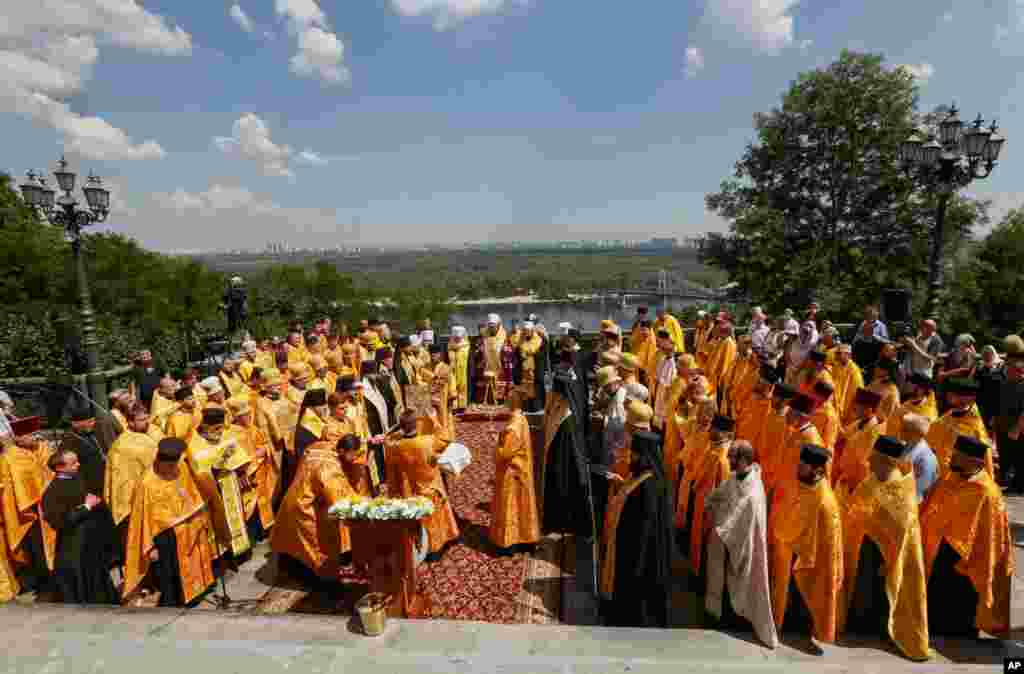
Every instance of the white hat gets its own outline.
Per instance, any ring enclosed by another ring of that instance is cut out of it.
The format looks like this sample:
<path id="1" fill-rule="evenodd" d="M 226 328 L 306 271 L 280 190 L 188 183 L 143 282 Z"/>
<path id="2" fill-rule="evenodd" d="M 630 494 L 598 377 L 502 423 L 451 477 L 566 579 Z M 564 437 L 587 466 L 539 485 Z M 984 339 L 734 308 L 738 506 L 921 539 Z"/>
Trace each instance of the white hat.
<path id="1" fill-rule="evenodd" d="M 467 337 L 467 329 L 462 326 L 453 326 L 451 329 L 451 336 L 454 337 L 463 338 Z"/>
<path id="2" fill-rule="evenodd" d="M 257 345 L 255 341 L 248 340 L 242 344 L 242 348 L 245 353 L 253 353 L 257 351 Z"/>
<path id="3" fill-rule="evenodd" d="M 208 394 L 212 395 L 223 391 L 223 388 L 218 377 L 212 376 L 206 378 L 200 382 L 200 385 Z"/>
<path id="4" fill-rule="evenodd" d="M 705 317 L 708 315 L 706 311 L 702 310 L 698 310 L 697 315 L 700 317 Z"/>
<path id="5" fill-rule="evenodd" d="M 563 335 L 568 335 L 570 331 L 571 331 L 573 327 L 571 323 L 567 322 L 561 322 L 558 326 L 561 331 Z"/>
<path id="6" fill-rule="evenodd" d="M 525 321 L 527 322 L 522 323 L 522 328 L 525 330 L 530 330 L 534 329 L 535 325 L 534 323 L 530 321 Z"/>
<path id="7" fill-rule="evenodd" d="M 494 313 L 490 313 L 487 318 L 488 325 L 499 325 L 501 322 L 499 315 Z"/>
<path id="8" fill-rule="evenodd" d="M 422 341 L 419 335 L 414 334 L 409 336 L 410 346 L 414 347 L 418 347 L 421 345 Z"/>

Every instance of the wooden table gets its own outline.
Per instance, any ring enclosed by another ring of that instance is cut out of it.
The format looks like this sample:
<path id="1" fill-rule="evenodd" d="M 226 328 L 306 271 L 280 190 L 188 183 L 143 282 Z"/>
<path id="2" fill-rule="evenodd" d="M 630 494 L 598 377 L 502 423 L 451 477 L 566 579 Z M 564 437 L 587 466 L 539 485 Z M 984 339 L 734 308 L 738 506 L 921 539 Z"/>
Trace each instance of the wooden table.
<path id="1" fill-rule="evenodd" d="M 351 534 L 353 561 L 357 566 L 365 568 L 370 578 L 370 592 L 381 592 L 395 597 L 388 610 L 389 617 L 404 618 L 428 617 L 429 613 L 429 602 L 427 597 L 420 592 L 414 559 L 414 545 L 420 538 L 420 520 L 345 520 Z"/>

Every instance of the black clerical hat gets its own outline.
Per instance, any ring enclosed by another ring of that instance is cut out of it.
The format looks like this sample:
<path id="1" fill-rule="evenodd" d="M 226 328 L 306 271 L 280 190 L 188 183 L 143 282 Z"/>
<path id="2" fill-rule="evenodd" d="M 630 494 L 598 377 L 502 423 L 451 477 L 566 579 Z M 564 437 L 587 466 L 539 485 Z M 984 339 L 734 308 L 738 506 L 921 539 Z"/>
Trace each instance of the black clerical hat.
<path id="1" fill-rule="evenodd" d="M 392 349 L 387 347 L 383 347 L 376 350 L 375 355 L 376 362 L 380 362 L 388 358 L 392 357 L 394 353 Z"/>
<path id="2" fill-rule="evenodd" d="M 569 337 L 572 337 L 573 339 L 580 340 L 582 336 L 582 332 L 576 328 L 570 328 L 567 333 Z"/>
<path id="3" fill-rule="evenodd" d="M 827 362 L 827 355 L 825 352 L 814 350 L 809 353 L 809 357 L 811 361 L 818 363 L 823 363 Z"/>
<path id="4" fill-rule="evenodd" d="M 161 461 L 178 461 L 182 455 L 186 451 L 187 445 L 181 438 L 162 438 L 158 444 L 157 459 Z"/>
<path id="5" fill-rule="evenodd" d="M 961 435 L 958 436 L 954 447 L 955 451 L 959 452 L 973 458 L 980 459 L 984 459 L 989 448 L 988 445 L 973 437 Z"/>
<path id="6" fill-rule="evenodd" d="M 793 398 L 797 392 L 795 388 L 790 385 L 780 381 L 774 386 L 773 392 L 773 396 L 785 400 L 789 400 Z"/>
<path id="7" fill-rule="evenodd" d="M 876 407 L 881 404 L 882 398 L 879 394 L 864 388 L 859 388 L 855 394 L 854 403 L 870 407 Z"/>
<path id="8" fill-rule="evenodd" d="M 730 417 L 722 415 L 715 415 L 711 424 L 711 430 L 721 432 L 729 433 L 735 431 L 735 421 Z"/>
<path id="9" fill-rule="evenodd" d="M 174 399 L 179 402 L 186 400 L 187 398 L 194 397 L 194 393 L 192 389 L 188 387 L 181 387 L 175 391 L 174 395 Z"/>
<path id="10" fill-rule="evenodd" d="M 826 399 L 832 395 L 835 391 L 834 386 L 827 380 L 822 379 L 815 382 L 813 389 L 815 394 Z"/>
<path id="11" fill-rule="evenodd" d="M 637 308 L 637 313 L 641 315 L 646 315 L 649 311 L 647 306 L 641 306 Z"/>
<path id="12" fill-rule="evenodd" d="M 650 328 L 651 326 L 651 321 L 647 320 L 641 320 L 637 323 L 639 327 L 643 327 Z"/>
<path id="13" fill-rule="evenodd" d="M 409 336 L 402 336 L 398 341 L 398 348 L 405 348 L 411 346 L 411 340 Z"/>
<path id="14" fill-rule="evenodd" d="M 880 453 L 893 458 L 900 458 L 906 451 L 906 445 L 895 437 L 883 435 L 876 439 L 873 449 Z"/>
<path id="15" fill-rule="evenodd" d="M 670 339 L 671 337 L 670 333 L 665 329 L 660 329 L 657 333 L 657 337 L 663 339 Z"/>
<path id="16" fill-rule="evenodd" d="M 429 350 L 430 354 L 441 354 L 444 350 L 440 344 L 435 343 L 430 345 Z"/>
<path id="17" fill-rule="evenodd" d="M 379 371 L 377 361 L 373 360 L 367 360 L 362 362 L 360 367 L 360 371 L 363 376 L 377 374 Z"/>
<path id="18" fill-rule="evenodd" d="M 226 410 L 220 407 L 208 407 L 203 410 L 202 417 L 202 423 L 205 425 L 213 425 L 224 424 L 226 419 Z"/>
<path id="19" fill-rule="evenodd" d="M 763 365 L 760 370 L 760 378 L 766 383 L 774 385 L 778 383 L 779 377 L 776 368 L 767 365 Z"/>
<path id="20" fill-rule="evenodd" d="M 804 415 L 809 416 L 814 413 L 815 401 L 810 397 L 805 394 L 797 393 L 790 401 L 789 408 L 792 410 Z"/>
<path id="21" fill-rule="evenodd" d="M 306 407 L 319 407 L 327 404 L 327 395 L 325 389 L 312 389 L 305 392 L 302 403 Z"/>
<path id="22" fill-rule="evenodd" d="M 804 444 L 801 449 L 800 456 L 800 461 L 805 464 L 812 466 L 825 466 L 831 457 L 831 452 L 826 448 L 813 444 Z"/>
<path id="23" fill-rule="evenodd" d="M 928 375 L 918 372 L 913 372 L 908 379 L 908 382 L 914 386 L 923 387 L 930 389 L 934 387 L 934 382 Z"/>
<path id="24" fill-rule="evenodd" d="M 346 376 L 339 379 L 336 386 L 336 392 L 343 394 L 354 392 L 356 387 L 356 381 L 354 376 Z M 309 393 L 306 394 L 308 397 Z"/>

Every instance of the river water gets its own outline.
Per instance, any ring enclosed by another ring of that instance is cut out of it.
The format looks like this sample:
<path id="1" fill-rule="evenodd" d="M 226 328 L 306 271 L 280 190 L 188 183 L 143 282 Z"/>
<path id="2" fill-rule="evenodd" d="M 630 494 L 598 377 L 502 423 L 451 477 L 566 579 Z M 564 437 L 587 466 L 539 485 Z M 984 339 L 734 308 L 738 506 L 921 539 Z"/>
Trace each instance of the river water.
<path id="1" fill-rule="evenodd" d="M 567 322 L 585 332 L 597 332 L 602 320 L 611 319 L 627 330 L 632 325 L 638 306 L 649 306 L 652 319 L 662 300 L 657 296 L 630 295 L 625 305 L 615 298 L 570 302 L 485 303 L 458 305 L 448 320 L 449 325 L 464 325 L 472 335 L 480 323 L 486 322 L 488 314 L 497 313 L 508 328 L 515 320 L 523 320 L 530 314 L 536 314 L 549 331 L 553 331 L 561 322 Z M 677 311 L 694 303 L 695 301 L 669 298 L 668 311 Z"/>

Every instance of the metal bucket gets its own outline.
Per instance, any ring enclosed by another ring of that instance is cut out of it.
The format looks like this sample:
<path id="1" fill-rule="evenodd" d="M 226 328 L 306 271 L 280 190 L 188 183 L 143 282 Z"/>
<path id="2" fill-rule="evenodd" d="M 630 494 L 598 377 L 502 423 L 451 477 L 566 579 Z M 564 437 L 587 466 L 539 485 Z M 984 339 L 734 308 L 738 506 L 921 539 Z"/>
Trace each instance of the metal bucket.
<path id="1" fill-rule="evenodd" d="M 362 624 L 364 633 L 368 636 L 380 636 L 385 631 L 387 620 L 387 610 L 393 600 L 392 596 L 377 592 L 372 592 L 361 598 L 355 605 Z"/>

